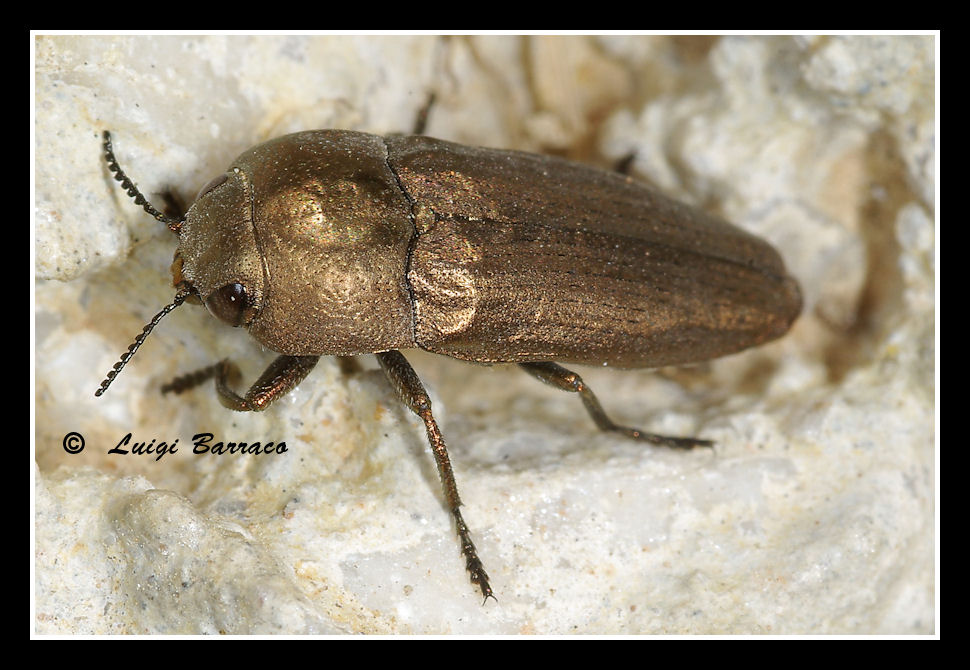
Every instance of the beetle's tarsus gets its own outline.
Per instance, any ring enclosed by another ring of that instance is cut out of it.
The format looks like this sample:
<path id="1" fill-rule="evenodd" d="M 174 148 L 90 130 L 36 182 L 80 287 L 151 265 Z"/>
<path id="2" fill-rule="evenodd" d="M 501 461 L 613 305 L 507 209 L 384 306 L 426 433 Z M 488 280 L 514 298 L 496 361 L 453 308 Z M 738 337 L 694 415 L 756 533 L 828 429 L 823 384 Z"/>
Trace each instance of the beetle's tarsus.
<path id="1" fill-rule="evenodd" d="M 488 576 L 479 557 L 475 546 L 470 537 L 468 529 L 459 510 L 456 508 L 452 510 L 455 520 L 462 548 L 462 554 L 466 560 L 466 569 L 470 576 L 471 582 L 479 586 L 483 596 L 483 605 L 489 598 L 496 599 L 490 586 Z"/>
<path id="2" fill-rule="evenodd" d="M 215 376 L 219 368 L 225 361 L 220 362 L 192 372 L 177 376 L 161 387 L 161 394 L 171 393 L 180 394 L 202 384 L 209 379 Z"/>
<path id="3" fill-rule="evenodd" d="M 642 432 L 637 429 L 618 427 L 615 430 L 633 439 L 649 442 L 656 445 L 680 449 L 692 449 L 698 447 L 702 447 L 713 448 L 714 442 L 710 440 L 696 438 L 676 437 L 666 436 Z"/>

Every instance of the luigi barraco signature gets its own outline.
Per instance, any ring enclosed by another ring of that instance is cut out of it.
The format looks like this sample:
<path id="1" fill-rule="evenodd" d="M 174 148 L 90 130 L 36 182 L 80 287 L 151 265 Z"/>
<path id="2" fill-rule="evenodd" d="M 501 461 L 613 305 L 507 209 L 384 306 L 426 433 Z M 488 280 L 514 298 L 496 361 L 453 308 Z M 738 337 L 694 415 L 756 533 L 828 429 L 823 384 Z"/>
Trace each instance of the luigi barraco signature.
<path id="1" fill-rule="evenodd" d="M 215 436 L 211 433 L 198 433 L 192 437 L 192 453 L 199 455 L 203 454 L 222 455 L 230 454 L 245 455 L 282 454 L 288 451 L 286 443 L 282 441 L 275 443 L 271 441 L 264 444 L 260 442 L 220 442 L 211 443 Z M 132 442 L 132 433 L 127 433 L 117 445 L 108 451 L 109 454 L 155 455 L 155 460 L 158 461 L 167 454 L 174 454 L 179 451 L 177 439 L 170 443 L 163 441 L 156 443 L 156 439 L 146 442 Z"/>

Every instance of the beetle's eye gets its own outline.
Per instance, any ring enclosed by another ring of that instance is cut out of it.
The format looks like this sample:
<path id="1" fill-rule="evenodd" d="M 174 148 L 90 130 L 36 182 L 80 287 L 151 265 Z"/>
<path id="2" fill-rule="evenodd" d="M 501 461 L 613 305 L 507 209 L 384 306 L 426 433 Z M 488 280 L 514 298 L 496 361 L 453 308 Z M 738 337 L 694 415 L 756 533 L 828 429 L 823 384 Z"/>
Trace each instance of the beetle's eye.
<path id="1" fill-rule="evenodd" d="M 243 284 L 233 283 L 226 285 L 210 294 L 205 301 L 205 305 L 209 312 L 227 324 L 235 327 L 246 324 L 251 311 L 250 298 Z"/>
<path id="2" fill-rule="evenodd" d="M 198 193 L 196 200 L 200 199 L 216 188 L 224 183 L 228 180 L 228 175 L 224 173 L 210 180 Z"/>

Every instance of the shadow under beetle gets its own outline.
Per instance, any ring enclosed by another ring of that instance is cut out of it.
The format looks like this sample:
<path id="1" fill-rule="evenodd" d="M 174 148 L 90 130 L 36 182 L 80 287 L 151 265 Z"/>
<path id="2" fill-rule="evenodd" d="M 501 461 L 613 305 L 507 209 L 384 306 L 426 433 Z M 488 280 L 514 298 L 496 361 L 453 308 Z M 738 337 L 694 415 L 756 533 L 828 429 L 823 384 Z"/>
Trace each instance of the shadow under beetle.
<path id="1" fill-rule="evenodd" d="M 152 319 L 95 392 L 100 397 L 163 316 L 185 301 L 203 304 L 211 314 L 233 327 L 245 327 L 258 342 L 280 354 L 242 397 L 230 388 L 239 371 L 229 360 L 176 379 L 162 390 L 181 392 L 213 377 L 222 404 L 236 411 L 261 411 L 300 383 L 323 354 L 347 357 L 374 353 L 399 397 L 424 423 L 469 574 L 487 601 L 493 591 L 459 509 L 461 504 L 448 453 L 421 381 L 398 349 L 415 348 L 479 363 L 514 363 L 547 384 L 578 395 L 599 429 L 664 446 L 682 448 L 712 445 L 708 440 L 660 436 L 613 424 L 581 377 L 552 361 L 635 368 L 664 366 L 707 360 L 770 341 L 785 333 L 801 311 L 801 293 L 770 244 L 717 218 L 677 202 L 628 177 L 547 156 L 465 146 L 418 135 L 383 137 L 343 130 L 315 130 L 287 135 L 250 148 L 204 188 L 182 217 L 163 215 L 145 199 L 116 163 L 108 131 L 104 132 L 104 152 L 110 171 L 136 203 L 179 236 L 172 268 L 176 298 Z"/>

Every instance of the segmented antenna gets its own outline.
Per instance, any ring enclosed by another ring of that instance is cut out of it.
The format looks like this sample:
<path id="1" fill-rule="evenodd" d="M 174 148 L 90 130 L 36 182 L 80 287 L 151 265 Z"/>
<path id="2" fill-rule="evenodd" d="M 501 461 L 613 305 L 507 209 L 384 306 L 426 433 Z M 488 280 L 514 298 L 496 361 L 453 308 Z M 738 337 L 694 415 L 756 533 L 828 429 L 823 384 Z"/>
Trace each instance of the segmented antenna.
<path id="1" fill-rule="evenodd" d="M 109 131 L 103 131 L 105 158 L 108 164 L 109 170 L 114 173 L 113 178 L 119 182 L 129 197 L 134 199 L 135 204 L 140 205 L 144 211 L 160 222 L 166 224 L 172 231 L 178 233 L 183 221 L 169 216 L 157 211 L 142 194 L 119 166 L 114 155 Z"/>
<path id="2" fill-rule="evenodd" d="M 189 291 L 180 291 L 175 297 L 172 303 L 168 305 L 152 318 L 152 319 L 143 329 L 142 333 L 137 336 L 134 341 L 128 348 L 127 352 L 122 355 L 120 359 L 107 374 L 106 378 L 102 382 L 99 388 L 95 393 L 95 396 L 100 396 L 105 392 L 112 382 L 142 344 L 146 338 L 162 318 L 184 302 L 190 293 Z"/>

